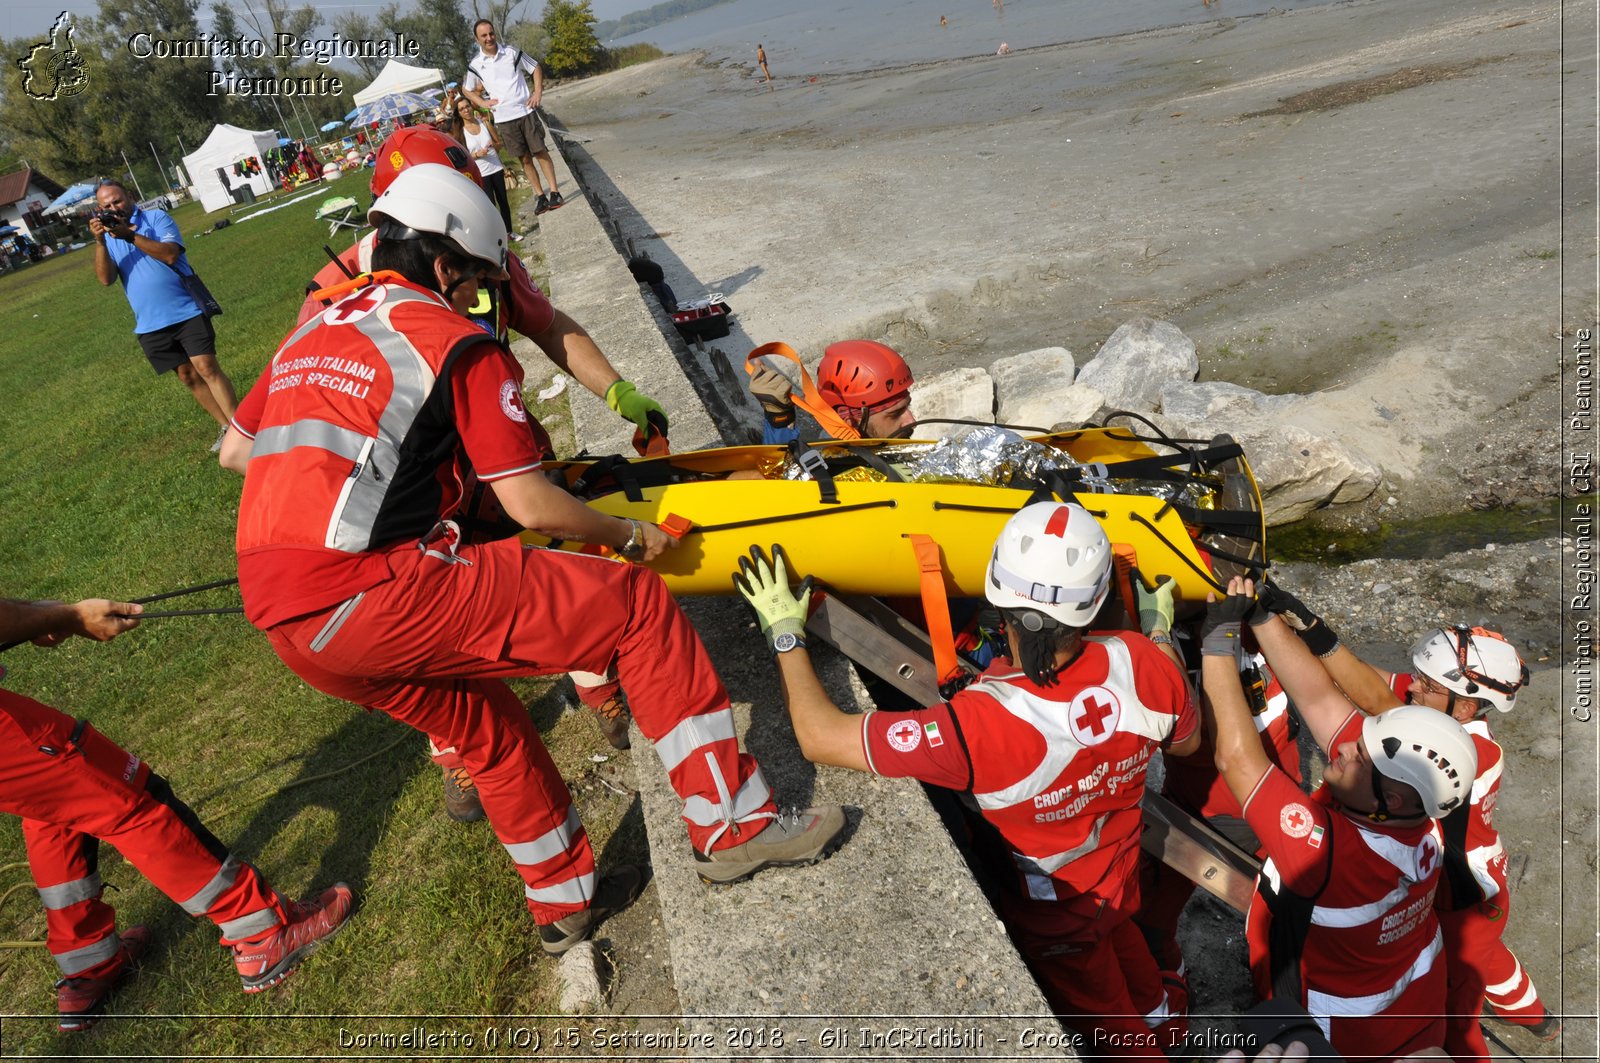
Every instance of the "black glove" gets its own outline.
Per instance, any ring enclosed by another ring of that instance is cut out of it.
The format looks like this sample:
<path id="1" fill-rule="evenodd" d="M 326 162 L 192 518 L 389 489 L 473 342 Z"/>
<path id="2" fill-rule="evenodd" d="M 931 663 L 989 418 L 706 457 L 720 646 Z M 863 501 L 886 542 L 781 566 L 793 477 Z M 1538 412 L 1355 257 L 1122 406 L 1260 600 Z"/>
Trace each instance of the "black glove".
<path id="1" fill-rule="evenodd" d="M 1230 594 L 1220 600 L 1209 602 L 1201 625 L 1202 655 L 1220 655 L 1237 657 L 1240 649 L 1241 629 L 1245 620 L 1254 609 L 1256 604 L 1253 598 L 1244 594 Z"/>
<path id="2" fill-rule="evenodd" d="M 1293 595 L 1270 583 L 1264 586 L 1260 598 L 1261 605 L 1266 611 L 1283 616 L 1284 621 L 1316 656 L 1325 657 L 1333 653 L 1340 645 L 1340 640 L 1336 632 L 1319 616 Z M 1254 623 L 1265 622 L 1263 618 Z"/>

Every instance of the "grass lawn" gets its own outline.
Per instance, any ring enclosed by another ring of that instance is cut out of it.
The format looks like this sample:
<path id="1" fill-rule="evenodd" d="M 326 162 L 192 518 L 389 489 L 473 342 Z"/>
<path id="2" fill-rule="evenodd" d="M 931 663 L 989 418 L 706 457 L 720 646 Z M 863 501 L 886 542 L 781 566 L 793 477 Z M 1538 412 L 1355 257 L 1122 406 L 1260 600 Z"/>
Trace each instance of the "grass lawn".
<path id="1" fill-rule="evenodd" d="M 516 873 L 486 824 L 457 825 L 443 815 L 438 771 L 428 762 L 421 734 L 311 690 L 288 671 L 241 616 L 157 619 L 106 645 L 74 640 L 53 651 L 26 645 L 3 654 L 6 687 L 83 717 L 165 775 L 213 832 L 290 896 L 342 879 L 357 889 L 360 909 L 339 937 L 278 989 L 247 998 L 210 922 L 186 917 L 108 846 L 102 847 L 101 870 L 121 924 L 149 923 L 155 940 L 139 974 L 113 1000 L 114 1017 L 79 1036 L 55 1033 L 54 965 L 43 947 L 44 917 L 27 872 L 18 819 L 0 815 L 0 1050 L 7 1055 L 346 1057 L 374 1052 L 340 1044 L 341 1033 L 405 1032 L 422 1016 L 531 1015 L 555 1011 L 555 964 L 541 957 Z M 132 315 L 119 287 L 102 288 L 94 278 L 92 247 L 0 277 L 0 394 L 11 396 L 0 432 L 8 473 L 0 482 L 0 594 L 18 598 L 140 597 L 234 575 L 233 523 L 242 482 L 207 452 L 216 429 L 172 375 L 153 376 L 132 334 Z M 350 175 L 298 203 L 215 232 L 197 204 L 175 211 L 191 260 L 226 311 L 216 322 L 220 359 L 243 395 L 293 323 L 306 281 L 326 260 L 327 225 L 312 216 L 323 198 L 340 193 L 368 203 L 365 172 Z M 568 713 L 552 682 L 529 680 L 518 686 L 569 780 L 595 770 L 590 755 L 609 752 L 586 713 Z M 612 845 L 642 855 L 642 827 L 620 825 L 633 802 L 600 786 L 584 786 L 578 807 L 599 854 Z M 429 1031 L 483 1036 L 485 1019 L 430 1019 Z M 238 604 L 231 588 L 164 603 L 173 608 Z M 342 230 L 334 249 L 348 247 L 352 233 Z"/>

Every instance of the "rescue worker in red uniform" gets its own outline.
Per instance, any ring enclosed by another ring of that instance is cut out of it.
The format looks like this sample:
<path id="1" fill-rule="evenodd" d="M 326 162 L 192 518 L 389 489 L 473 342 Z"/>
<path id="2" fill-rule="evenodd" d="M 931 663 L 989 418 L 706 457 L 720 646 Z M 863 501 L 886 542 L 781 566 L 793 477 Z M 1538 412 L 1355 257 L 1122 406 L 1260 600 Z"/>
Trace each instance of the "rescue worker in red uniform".
<path id="1" fill-rule="evenodd" d="M 498 333 L 507 328 L 532 339 L 556 367 L 569 374 L 645 435 L 665 434 L 670 422 L 659 404 L 622 378 L 584 328 L 552 305 L 515 254 L 507 254 L 507 278 L 492 301 L 486 287 L 473 308 L 474 317 L 488 316 Z M 395 131 L 381 146 L 370 186 L 374 198 L 385 192 L 396 176 L 412 165 L 434 163 L 451 166 L 482 184 L 475 163 L 461 145 L 447 134 L 428 127 L 414 126 Z M 301 326 L 331 305 L 336 293 L 346 293 L 350 276 L 370 272 L 377 232 L 367 233 L 314 277 L 296 323 Z M 578 672 L 573 677 L 580 700 L 590 709 L 609 744 L 618 749 L 629 748 L 629 717 L 621 687 L 615 677 Z M 447 813 L 458 821 L 474 821 L 484 816 L 475 786 L 455 750 L 430 750 L 443 771 Z M 545 457 L 555 457 L 548 437 L 534 420 L 537 440 Z"/>
<path id="2" fill-rule="evenodd" d="M 1371 665 L 1341 643 L 1327 622 L 1296 598 L 1279 589 L 1268 605 L 1281 613 L 1322 662 L 1331 677 L 1365 712 L 1382 713 L 1404 704 L 1424 705 L 1456 720 L 1472 737 L 1479 760 L 1469 806 L 1455 810 L 1442 824 L 1445 843 L 1444 886 L 1437 905 L 1446 948 L 1449 988 L 1446 1050 L 1459 1061 L 1487 1060 L 1489 1051 L 1478 1021 L 1487 1002 L 1495 1019 L 1524 1028 L 1545 1041 L 1561 1034 L 1562 1020 L 1549 1011 L 1522 965 L 1501 940 L 1511 912 L 1506 853 L 1493 821 L 1505 763 L 1504 752 L 1494 738 L 1488 717 L 1489 711 L 1511 712 L 1518 693 L 1528 682 L 1528 670 L 1514 647 L 1497 632 L 1462 625 L 1434 630 L 1421 638 L 1412 649 L 1413 672 L 1398 674 Z"/>
<path id="3" fill-rule="evenodd" d="M 223 464 L 245 474 L 237 540 L 240 586 L 247 618 L 263 630 L 284 663 L 317 688 L 389 715 L 428 734 L 439 749 L 456 749 L 479 788 L 486 815 L 522 878 L 545 951 L 564 952 L 638 895 L 640 870 L 620 867 L 596 887 L 593 852 L 565 786 L 524 707 L 501 677 L 613 669 L 634 696 L 635 719 L 656 747 L 680 796 L 698 873 L 711 881 L 736 881 L 768 866 L 818 861 L 841 834 L 845 817 L 836 806 L 782 819 L 754 758 L 739 751 L 729 700 L 696 633 L 654 571 L 598 556 L 524 547 L 516 538 L 464 544 L 455 521 L 470 476 L 490 485 L 507 517 L 546 536 L 609 546 L 630 560 L 652 559 L 675 542 L 656 526 L 602 515 L 545 479 L 521 397 L 521 369 L 506 349 L 465 317 L 483 278 L 503 278 L 507 251 L 504 223 L 480 188 L 450 167 L 420 163 L 399 174 L 368 215 L 379 231 L 372 280 L 288 336 L 242 405 L 223 447 Z"/>
<path id="4" fill-rule="evenodd" d="M 1445 979 L 1442 935 L 1433 906 L 1443 860 L 1443 839 L 1437 820 L 1467 804 L 1477 768 L 1472 740 L 1459 724 L 1427 708 L 1408 707 L 1376 717 L 1364 715 L 1342 695 L 1314 656 L 1279 618 L 1256 606 L 1253 581 L 1234 578 L 1226 598 L 1209 606 L 1202 646 L 1204 683 L 1215 721 L 1216 765 L 1267 853 L 1246 923 L 1255 986 L 1261 995 L 1289 998 L 1303 1005 L 1335 1048 L 1349 1061 L 1391 1060 L 1444 1043 Z M 1321 787 L 1310 797 L 1270 762 L 1250 717 L 1237 667 L 1242 625 L 1247 617 L 1263 651 L 1329 761 Z"/>
<path id="5" fill-rule="evenodd" d="M 220 930 L 220 944 L 230 949 L 246 993 L 259 992 L 280 982 L 349 918 L 353 892 L 341 882 L 300 904 L 283 899 L 253 866 L 234 857 L 149 766 L 108 739 L 87 722 L 20 695 L 0 689 L 0 812 L 20 816 L 30 872 L 46 911 L 47 946 L 63 976 L 56 984 L 60 1031 L 85 1030 L 104 1014 L 108 997 L 137 964 L 149 941 L 148 928 L 137 924 L 117 933 L 114 908 L 101 899 L 104 886 L 98 873 L 99 841 L 109 841 L 153 884 L 193 916 L 210 918 Z M 53 647 L 73 635 L 104 642 L 138 625 L 142 605 L 95 599 L 74 603 L 0 599 L 0 644 L 26 640 Z"/>
<path id="6" fill-rule="evenodd" d="M 1186 1004 L 1190 997 L 1186 966 L 1177 936 L 1181 914 L 1196 888 L 1194 881 L 1148 852 L 1141 852 L 1140 909 L 1136 919 L 1160 967 L 1170 995 Z M 1245 852 L 1263 856 L 1258 839 L 1244 819 L 1242 809 L 1215 768 L 1213 743 L 1207 735 L 1197 750 L 1188 756 L 1164 755 L 1163 797 L 1199 818 Z M 1260 652 L 1251 652 L 1254 646 L 1247 630 L 1241 677 L 1251 710 L 1252 720 L 1271 763 L 1299 786 L 1302 776 L 1297 738 L 1300 726 L 1285 692 Z M 1151 590 L 1137 577 L 1133 585 L 1139 601 L 1140 628 L 1158 645 L 1171 646 L 1174 614 L 1171 585 L 1169 581 Z M 1199 668 L 1190 670 L 1195 683 L 1199 683 Z M 1192 651 L 1198 643 L 1185 641 Z M 1206 707 L 1202 690 L 1202 713 Z"/>
<path id="7" fill-rule="evenodd" d="M 860 718 L 840 712 L 817 680 L 802 638 L 811 587 L 791 590 L 781 548 L 774 546 L 772 563 L 755 547 L 734 582 L 755 609 L 776 659 L 796 737 L 808 760 L 894 777 L 909 777 L 967 794 L 1002 841 L 1011 888 L 1000 901 L 1000 913 L 1048 1001 L 1070 1028 L 1083 1034 L 1083 1056 L 1161 1060 L 1168 1006 L 1154 959 L 1131 918 L 1138 904 L 1137 865 L 1146 769 L 1156 749 L 1190 753 L 1201 739 L 1193 693 L 1177 664 L 1140 633 L 1086 633 L 1109 592 L 1113 551 L 1097 521 L 1078 505 L 1040 501 L 1017 512 L 1001 530 L 987 571 L 986 596 L 1000 611 L 1011 657 L 997 659 L 980 679 L 946 702 L 917 712 L 870 712 Z"/>

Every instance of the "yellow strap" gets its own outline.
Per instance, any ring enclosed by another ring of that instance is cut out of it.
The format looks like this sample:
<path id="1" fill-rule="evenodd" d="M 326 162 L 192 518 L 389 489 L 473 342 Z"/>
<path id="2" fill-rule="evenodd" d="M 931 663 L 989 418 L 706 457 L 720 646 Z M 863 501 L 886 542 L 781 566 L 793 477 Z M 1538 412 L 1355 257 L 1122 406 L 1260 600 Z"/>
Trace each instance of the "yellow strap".
<path id="1" fill-rule="evenodd" d="M 793 361 L 799 368 L 802 385 L 802 394 L 795 397 L 795 404 L 813 416 L 822 428 L 830 437 L 840 440 L 853 440 L 861 438 L 860 431 L 841 418 L 831 406 L 821 396 L 798 354 L 786 344 L 781 342 L 771 342 L 763 345 L 751 351 L 747 357 L 745 367 L 748 374 L 753 377 L 757 371 L 756 359 L 769 355 L 787 358 Z"/>
<path id="2" fill-rule="evenodd" d="M 938 543 L 932 537 L 922 534 L 908 534 L 920 571 L 920 590 L 925 622 L 930 638 L 938 682 L 943 684 L 959 676 L 963 672 L 956 652 Z"/>

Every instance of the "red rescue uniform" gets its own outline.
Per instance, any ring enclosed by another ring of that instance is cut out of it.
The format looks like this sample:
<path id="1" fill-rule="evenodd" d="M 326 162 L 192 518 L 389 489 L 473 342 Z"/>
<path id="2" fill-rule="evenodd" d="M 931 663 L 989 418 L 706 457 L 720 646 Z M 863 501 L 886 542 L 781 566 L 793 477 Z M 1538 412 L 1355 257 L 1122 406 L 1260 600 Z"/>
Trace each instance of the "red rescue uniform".
<path id="1" fill-rule="evenodd" d="M 1445 992 L 1443 943 L 1433 906 L 1443 861 L 1443 840 L 1436 821 L 1401 828 L 1373 822 L 1339 807 L 1325 786 L 1309 797 L 1286 774 L 1269 767 L 1244 804 L 1245 818 L 1261 841 L 1266 857 L 1246 924 L 1253 976 L 1260 995 L 1286 997 L 1303 1004 L 1336 1049 L 1349 1061 L 1388 1060 L 1443 1043 Z M 1330 746 L 1360 740 L 1363 714 L 1353 712 Z"/>
<path id="2" fill-rule="evenodd" d="M 1479 1021 L 1485 999 L 1507 1020 L 1531 1026 L 1542 1019 L 1547 1010 L 1528 974 L 1501 938 L 1511 914 L 1506 852 L 1493 822 L 1505 761 L 1503 749 L 1495 741 L 1487 718 L 1466 721 L 1462 726 L 1472 737 L 1479 761 L 1469 803 L 1443 820 L 1446 888 L 1439 891 L 1438 914 L 1444 937 L 1448 974 L 1448 1012 L 1445 1048 L 1458 1063 L 1488 1060 L 1489 1052 Z M 1411 674 L 1397 674 L 1391 685 L 1403 701 L 1410 690 Z"/>
<path id="3" fill-rule="evenodd" d="M 192 916 L 205 916 L 217 924 L 224 945 L 260 938 L 285 923 L 286 905 L 252 865 L 236 860 L 172 791 L 165 779 L 87 724 L 22 695 L 0 690 L 0 811 L 20 816 L 30 871 L 46 911 L 47 945 L 64 978 L 94 975 L 94 969 L 116 958 L 120 949 L 113 908 L 100 899 L 104 888 L 97 870 L 99 841 L 110 842 L 153 884 Z"/>
<path id="4" fill-rule="evenodd" d="M 453 522 L 472 475 L 487 483 L 537 470 L 541 459 L 521 399 L 521 369 L 507 351 L 433 293 L 388 275 L 337 303 L 289 336 L 235 415 L 234 426 L 254 440 L 241 503 L 238 538 L 240 584 L 248 619 L 266 631 L 279 657 L 313 686 L 421 729 L 441 749 L 454 748 L 477 783 L 486 814 L 524 879 L 529 909 L 544 924 L 586 907 L 594 892 L 594 856 L 564 784 L 519 699 L 500 677 L 616 670 L 641 731 L 652 739 L 681 798 L 690 840 L 701 853 L 746 842 L 776 816 L 776 807 L 754 759 L 738 749 L 728 697 L 697 635 L 656 574 L 641 566 L 564 552 L 524 548 L 517 539 L 461 546 Z"/>
<path id="5" fill-rule="evenodd" d="M 1153 959 L 1130 918 L 1138 904 L 1137 866 L 1146 770 L 1156 748 L 1188 739 L 1198 725 L 1198 713 L 1183 673 L 1158 649 L 1140 634 L 1087 636 L 1081 652 L 1048 688 L 1035 684 L 1003 658 L 948 703 L 912 713 L 872 712 L 863 719 L 862 740 L 868 766 L 880 776 L 907 777 L 966 793 L 1005 843 L 1013 887 L 1003 899 L 1001 914 L 1051 1005 L 1086 1038 L 1085 1053 L 1164 1060 L 1155 1030 L 1170 1019 L 1164 991 Z"/>

